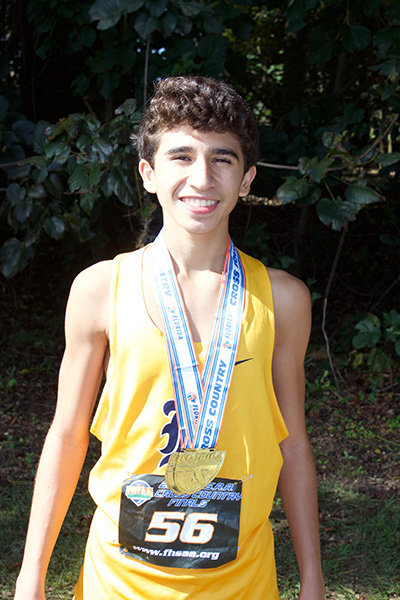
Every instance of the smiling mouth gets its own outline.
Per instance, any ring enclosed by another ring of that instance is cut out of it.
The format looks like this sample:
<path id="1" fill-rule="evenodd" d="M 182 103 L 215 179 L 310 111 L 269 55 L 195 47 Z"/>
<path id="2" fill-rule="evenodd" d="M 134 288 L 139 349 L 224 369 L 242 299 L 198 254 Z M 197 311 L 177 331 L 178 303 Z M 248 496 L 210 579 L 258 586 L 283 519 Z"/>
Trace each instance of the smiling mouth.
<path id="1" fill-rule="evenodd" d="M 181 198 L 181 201 L 191 206 L 196 207 L 208 207 L 216 205 L 219 202 L 216 200 L 205 199 L 193 198 Z"/>

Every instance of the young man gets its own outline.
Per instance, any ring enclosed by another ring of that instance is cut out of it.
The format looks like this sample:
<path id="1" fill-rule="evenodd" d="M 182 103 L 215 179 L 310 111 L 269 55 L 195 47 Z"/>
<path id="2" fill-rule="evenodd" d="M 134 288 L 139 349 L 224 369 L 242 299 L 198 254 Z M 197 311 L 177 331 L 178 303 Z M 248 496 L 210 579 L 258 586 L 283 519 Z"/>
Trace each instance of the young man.
<path id="1" fill-rule="evenodd" d="M 140 158 L 139 169 L 146 191 L 156 194 L 163 210 L 164 227 L 154 244 L 96 265 L 79 274 L 72 287 L 66 314 L 66 348 L 61 367 L 56 414 L 45 443 L 37 477 L 25 553 L 14 600 L 43 600 L 47 565 L 81 470 L 88 444 L 89 422 L 104 371 L 107 380 L 90 430 L 102 441 L 102 454 L 91 474 L 89 488 L 97 506 L 88 540 L 84 563 L 75 591 L 76 600 L 203 599 L 211 595 L 214 600 L 278 600 L 272 533 L 268 519 L 278 481 L 299 564 L 301 581 L 300 600 L 323 600 L 323 581 L 320 561 L 315 470 L 304 421 L 304 358 L 310 330 L 310 299 L 305 285 L 288 274 L 266 267 L 235 249 L 228 235 L 229 216 L 239 197 L 247 195 L 256 172 L 257 128 L 254 117 L 244 100 L 225 84 L 204 77 L 174 77 L 161 81 L 139 129 L 137 144 Z"/>

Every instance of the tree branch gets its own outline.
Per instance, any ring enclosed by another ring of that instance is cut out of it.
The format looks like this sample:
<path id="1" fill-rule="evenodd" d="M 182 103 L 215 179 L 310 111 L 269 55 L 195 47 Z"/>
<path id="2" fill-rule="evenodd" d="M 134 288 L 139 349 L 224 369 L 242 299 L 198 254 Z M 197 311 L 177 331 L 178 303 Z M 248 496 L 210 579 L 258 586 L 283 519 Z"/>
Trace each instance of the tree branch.
<path id="1" fill-rule="evenodd" d="M 151 34 L 149 34 L 147 40 L 145 58 L 144 76 L 143 91 L 143 101 L 144 109 L 146 108 L 147 96 L 147 90 L 148 70 L 149 60 L 150 48 L 150 44 Z"/>
<path id="2" fill-rule="evenodd" d="M 343 248 L 345 236 L 347 232 L 347 225 L 343 229 L 335 256 L 330 273 L 327 285 L 325 291 L 323 303 L 323 311 L 322 330 L 326 344 L 327 352 L 331 370 L 334 377 L 336 386 L 339 392 L 340 387 L 339 382 L 333 362 L 332 356 L 330 351 L 330 347 L 329 338 L 326 331 L 326 319 L 328 298 L 330 293 L 333 281 L 337 268 L 340 256 Z"/>
<path id="3" fill-rule="evenodd" d="M 395 116 L 392 120 L 387 128 L 384 132 L 384 133 L 380 134 L 373 144 L 360 156 L 358 158 L 359 161 L 369 154 L 369 152 L 375 148 L 389 132 L 392 128 L 396 122 L 398 118 L 398 115 L 395 115 Z"/>

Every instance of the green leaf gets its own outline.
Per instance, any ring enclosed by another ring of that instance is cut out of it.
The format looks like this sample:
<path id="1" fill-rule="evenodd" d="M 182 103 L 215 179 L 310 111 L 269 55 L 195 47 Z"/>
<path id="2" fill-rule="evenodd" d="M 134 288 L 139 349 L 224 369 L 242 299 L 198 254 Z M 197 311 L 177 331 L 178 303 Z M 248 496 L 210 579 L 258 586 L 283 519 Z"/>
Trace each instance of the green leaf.
<path id="1" fill-rule="evenodd" d="M 90 230 L 90 225 L 87 218 L 81 217 L 73 219 L 72 220 L 71 215 L 69 215 L 69 223 L 71 230 L 75 233 L 79 243 L 83 243 L 93 238 L 95 235 L 91 229 Z"/>
<path id="2" fill-rule="evenodd" d="M 321 191 L 320 187 L 316 185 L 312 185 L 310 188 L 309 192 L 304 197 L 297 200 L 296 201 L 296 205 L 300 207 L 304 207 L 309 206 L 316 203 L 320 198 L 321 196 Z"/>
<path id="3" fill-rule="evenodd" d="M 29 165 L 28 164 L 24 165 L 22 161 L 17 165 L 12 167 L 8 170 L 8 174 L 10 178 L 15 179 L 24 180 L 29 176 L 31 169 Z"/>
<path id="4" fill-rule="evenodd" d="M 95 201 L 99 196 L 98 190 L 96 189 L 83 193 L 80 198 L 80 205 L 84 212 L 88 215 L 90 215 L 93 209 Z"/>
<path id="5" fill-rule="evenodd" d="M 63 196 L 64 192 L 64 187 L 61 177 L 56 173 L 51 173 L 49 177 L 45 180 L 44 184 L 51 197 L 61 200 Z"/>
<path id="6" fill-rule="evenodd" d="M 397 328 L 400 333 L 400 315 L 394 308 L 387 313 L 383 313 L 383 321 L 385 325 L 384 326 Z"/>
<path id="7" fill-rule="evenodd" d="M 42 184 L 37 184 L 28 190 L 28 197 L 39 200 L 43 199 L 47 197 L 47 192 L 45 188 Z"/>
<path id="8" fill-rule="evenodd" d="M 204 67 L 209 74 L 216 77 L 221 73 L 226 54 L 226 51 L 229 43 L 226 38 L 219 36 L 206 36 L 199 41 L 198 48 L 198 54 L 204 61 Z"/>
<path id="9" fill-rule="evenodd" d="M 191 61 L 193 65 L 195 63 L 193 62 L 197 52 L 196 47 L 192 41 L 187 36 L 183 37 L 177 37 L 174 46 L 175 55 L 173 60 L 174 64 L 173 70 L 176 74 L 184 72 L 186 69 L 184 66 L 180 71 L 175 69 L 175 65 L 185 65 Z"/>
<path id="10" fill-rule="evenodd" d="M 28 196 L 19 202 L 15 208 L 14 214 L 16 219 L 19 223 L 25 227 L 29 226 L 28 225 L 29 217 L 31 216 L 33 207 L 32 199 Z"/>
<path id="11" fill-rule="evenodd" d="M 380 373 L 390 370 L 392 366 L 392 362 L 390 356 L 385 352 L 379 348 L 375 347 L 370 351 L 367 359 L 367 363 L 370 368 L 374 371 Z"/>
<path id="12" fill-rule="evenodd" d="M 121 69 L 123 73 L 129 73 L 132 69 L 136 61 L 137 56 L 136 51 L 130 48 L 124 48 L 119 51 L 119 59 L 117 64 Z"/>
<path id="13" fill-rule="evenodd" d="M 81 153 L 87 153 L 88 148 L 90 148 L 92 143 L 93 135 L 90 135 L 85 133 L 81 135 L 76 139 L 76 146 Z"/>
<path id="14" fill-rule="evenodd" d="M 196 1 L 192 1 L 180 0 L 177 4 L 181 11 L 184 16 L 189 17 L 193 17 L 197 15 L 202 12 L 203 8 L 203 3 Z"/>
<path id="15" fill-rule="evenodd" d="M 91 81 L 89 77 L 82 73 L 80 73 L 72 82 L 72 86 L 76 94 L 82 96 L 88 90 Z"/>
<path id="16" fill-rule="evenodd" d="M 200 41 L 198 45 L 198 53 L 201 58 L 206 59 L 212 57 L 216 54 L 225 53 L 228 44 L 228 40 L 224 38 L 217 36 L 204 36 Z"/>
<path id="17" fill-rule="evenodd" d="M 218 3 L 215 3 L 213 7 L 216 13 L 221 20 L 225 22 L 229 20 L 232 20 L 238 17 L 243 20 L 238 4 L 235 2 L 222 2 Z"/>
<path id="18" fill-rule="evenodd" d="M 78 164 L 75 168 L 68 180 L 69 189 L 72 193 L 77 190 L 82 190 L 80 191 L 88 190 L 90 186 L 90 172 L 87 166 L 82 164 Z"/>
<path id="19" fill-rule="evenodd" d="M 373 42 L 374 46 L 381 46 L 382 50 L 386 50 L 392 46 L 397 44 L 399 39 L 399 27 L 388 26 L 387 27 L 383 27 L 374 35 Z"/>
<path id="20" fill-rule="evenodd" d="M 115 110 L 115 114 L 118 115 L 124 115 L 127 119 L 131 119 L 137 115 L 136 110 L 137 112 L 137 104 L 135 99 L 129 98 Z"/>
<path id="21" fill-rule="evenodd" d="M 66 228 L 64 220 L 60 217 L 54 215 L 53 217 L 45 219 L 43 226 L 43 228 L 48 235 L 53 239 L 58 240 L 62 239 Z"/>
<path id="22" fill-rule="evenodd" d="M 295 136 L 287 145 L 285 149 L 287 156 L 287 160 L 289 164 L 296 164 L 306 153 L 306 149 L 309 144 L 309 138 L 304 134 L 302 133 Z"/>
<path id="23" fill-rule="evenodd" d="M 332 41 L 321 45 L 319 48 L 310 54 L 307 60 L 309 64 L 314 65 L 323 64 L 329 61 L 334 55 L 337 48 L 336 43 Z"/>
<path id="24" fill-rule="evenodd" d="M 77 32 L 78 36 L 78 39 L 81 45 L 85 47 L 91 47 L 94 43 L 96 39 L 96 33 L 92 26 L 88 26 L 84 27 L 80 26 Z"/>
<path id="25" fill-rule="evenodd" d="M 98 164 L 91 165 L 89 169 L 89 182 L 90 188 L 97 186 L 100 181 L 103 174 L 103 172 L 104 168 L 102 164 L 96 163 Z"/>
<path id="26" fill-rule="evenodd" d="M 312 158 L 304 157 L 299 161 L 299 170 L 302 175 L 307 175 L 313 182 L 320 183 L 327 173 L 329 168 L 333 162 L 333 158 L 326 158 L 319 161 L 316 156 Z"/>
<path id="27" fill-rule="evenodd" d="M 97 83 L 99 91 L 102 97 L 106 100 L 111 96 L 112 92 L 116 90 L 120 83 L 121 75 L 116 71 L 109 71 L 99 75 L 97 79 Z"/>
<path id="28" fill-rule="evenodd" d="M 35 126 L 33 133 L 33 145 L 34 151 L 38 154 L 42 154 L 44 150 L 44 146 L 46 139 L 46 135 L 45 133 L 49 123 L 46 121 L 39 121 Z"/>
<path id="29" fill-rule="evenodd" d="M 361 205 L 371 204 L 379 201 L 380 199 L 379 195 L 372 189 L 366 186 L 358 185 L 347 187 L 344 194 L 349 202 L 354 203 Z"/>
<path id="30" fill-rule="evenodd" d="M 129 14 L 129 13 L 133 13 L 137 11 L 142 7 L 145 5 L 146 0 L 121 0 L 124 6 L 124 10 Z"/>
<path id="31" fill-rule="evenodd" d="M 51 37 L 49 36 L 44 42 L 42 45 L 38 47 L 36 51 L 36 55 L 42 60 L 45 61 L 47 58 L 47 54 L 50 49 L 51 49 L 52 45 Z M 46 30 L 42 30 L 42 34 L 48 31 L 46 27 Z M 39 27 L 36 32 L 39 33 Z"/>
<path id="32" fill-rule="evenodd" d="M 135 30 L 142 39 L 146 40 L 151 33 L 153 33 L 158 27 L 158 21 L 151 15 L 146 11 L 141 11 L 135 20 L 134 25 Z"/>
<path id="33" fill-rule="evenodd" d="M 168 0 L 146 0 L 145 2 L 145 6 L 151 15 L 157 18 L 161 16 L 166 9 L 168 4 Z"/>
<path id="34" fill-rule="evenodd" d="M 2 273 L 7 279 L 11 278 L 24 269 L 28 263 L 29 259 L 33 256 L 33 252 L 32 248 L 27 248 L 24 243 L 15 238 L 11 238 L 10 240 L 6 241 L 0 250 L 0 268 Z"/>
<path id="35" fill-rule="evenodd" d="M 290 123 L 295 127 L 301 127 L 305 123 L 310 122 L 310 114 L 307 108 L 298 104 L 297 103 L 290 113 Z"/>
<path id="36" fill-rule="evenodd" d="M 344 134 L 340 134 L 336 132 L 330 131 L 325 131 L 322 136 L 322 141 L 324 146 L 329 149 L 337 147 L 341 142 Z"/>
<path id="37" fill-rule="evenodd" d="M 97 28 L 100 30 L 106 30 L 115 26 L 121 18 L 122 14 L 134 12 L 143 6 L 143 0 L 96 0 L 89 10 L 89 14 L 91 21 L 98 20 Z"/>
<path id="38" fill-rule="evenodd" d="M 210 35 L 223 33 L 224 29 L 223 25 L 213 14 L 207 11 L 203 16 L 203 24 L 205 33 Z"/>
<path id="39" fill-rule="evenodd" d="M 173 13 L 170 9 L 166 14 L 162 16 L 161 21 L 161 29 L 164 36 L 167 37 L 171 35 L 176 29 L 178 23 L 178 19 L 174 12 Z"/>
<path id="40" fill-rule="evenodd" d="M 21 187 L 18 183 L 14 182 L 10 184 L 9 184 L 7 188 L 6 189 L 6 196 L 8 200 L 13 206 L 17 205 L 19 201 L 23 199 L 25 196 L 26 191 L 25 188 L 21 188 Z"/>
<path id="41" fill-rule="evenodd" d="M 55 163 L 59 165 L 63 165 L 69 159 L 71 152 L 71 148 L 68 146 L 66 146 L 63 151 L 58 154 L 54 157 Z"/>
<path id="42" fill-rule="evenodd" d="M 317 214 L 320 219 L 325 225 L 330 226 L 335 230 L 338 231 L 349 222 L 353 220 L 360 209 L 360 205 L 354 203 L 342 201 L 339 197 L 334 201 L 332 198 L 321 198 L 316 205 Z"/>
<path id="43" fill-rule="evenodd" d="M 367 47 L 371 40 L 371 35 L 370 31 L 366 27 L 358 25 L 349 26 L 347 25 L 342 25 L 343 40 L 343 44 L 346 50 L 352 52 L 363 49 Z"/>
<path id="44" fill-rule="evenodd" d="M 349 103 L 351 104 L 346 105 L 343 112 L 344 117 L 349 124 L 359 123 L 362 122 L 365 116 L 365 111 L 354 103 Z"/>
<path id="45" fill-rule="evenodd" d="M 390 234 L 380 234 L 379 239 L 382 243 L 392 247 L 400 247 L 400 237 Z"/>
<path id="46" fill-rule="evenodd" d="M 67 149 L 67 140 L 63 138 L 59 138 L 52 141 L 45 142 L 44 151 L 46 159 L 51 159 L 56 157 L 60 154 Z"/>
<path id="47" fill-rule="evenodd" d="M 12 125 L 12 130 L 18 135 L 18 140 L 27 145 L 31 145 L 33 136 L 34 127 L 34 123 L 25 119 L 21 119 L 16 121 Z"/>
<path id="48" fill-rule="evenodd" d="M 359 332 L 358 334 L 354 336 L 352 341 L 354 348 L 359 349 L 367 347 L 371 347 L 375 346 L 378 342 L 381 336 L 381 324 L 379 318 L 375 315 L 371 314 L 364 319 L 356 324 L 355 327 Z"/>
<path id="49" fill-rule="evenodd" d="M 112 170 L 108 172 L 107 172 L 105 176 L 102 180 L 100 185 L 102 192 L 106 198 L 110 198 L 113 195 L 117 180 L 116 170 Z"/>
<path id="50" fill-rule="evenodd" d="M 379 15 L 381 8 L 381 0 L 369 0 L 369 2 L 365 3 L 363 7 L 363 11 L 366 16 L 371 17 L 379 17 Z"/>
<path id="51" fill-rule="evenodd" d="M 191 31 L 192 27 L 192 22 L 189 18 L 183 17 L 181 17 L 178 22 L 178 24 L 176 28 L 176 33 L 183 36 L 187 36 Z"/>
<path id="52" fill-rule="evenodd" d="M 310 188 L 307 182 L 303 179 L 299 179 L 290 175 L 286 180 L 277 190 L 277 196 L 282 204 L 287 204 L 289 203 L 305 197 L 308 193 Z"/>
<path id="53" fill-rule="evenodd" d="M 105 162 L 108 157 L 113 153 L 115 149 L 113 144 L 103 138 L 99 137 L 93 141 L 93 150 L 96 151 L 101 161 L 101 162 Z"/>
<path id="54" fill-rule="evenodd" d="M 400 331 L 398 328 L 394 327 L 387 327 L 384 331 L 384 336 L 385 340 L 394 343 L 400 342 Z"/>
<path id="55" fill-rule="evenodd" d="M 115 175 L 113 191 L 114 193 L 123 204 L 127 206 L 133 206 L 133 198 L 134 196 L 132 187 L 126 174 L 122 169 L 115 169 Z"/>
<path id="56" fill-rule="evenodd" d="M 390 166 L 400 161 L 400 152 L 396 152 L 392 153 L 386 154 L 381 154 L 376 157 L 376 161 L 378 162 L 384 167 Z"/>
<path id="57" fill-rule="evenodd" d="M 385 340 L 395 344 L 395 349 L 397 353 L 397 347 L 400 347 L 400 315 L 394 308 L 389 312 L 383 314 L 383 321 L 385 326 L 384 335 Z"/>
<path id="58" fill-rule="evenodd" d="M 91 69 L 92 73 L 97 74 L 103 73 L 105 71 L 110 67 L 106 65 L 106 58 L 107 52 L 101 52 L 97 51 L 94 56 L 89 56 L 87 62 L 88 67 Z"/>

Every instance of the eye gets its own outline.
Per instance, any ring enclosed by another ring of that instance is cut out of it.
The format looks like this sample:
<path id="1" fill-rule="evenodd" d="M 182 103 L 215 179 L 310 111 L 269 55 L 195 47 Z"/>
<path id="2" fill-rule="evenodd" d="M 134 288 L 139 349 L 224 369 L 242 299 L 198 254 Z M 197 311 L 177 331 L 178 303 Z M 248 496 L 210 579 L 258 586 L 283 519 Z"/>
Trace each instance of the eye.
<path id="1" fill-rule="evenodd" d="M 189 156 L 185 155 L 177 155 L 172 158 L 173 161 L 181 161 L 186 162 L 191 160 Z"/>
<path id="2" fill-rule="evenodd" d="M 213 162 L 227 164 L 232 164 L 232 160 L 226 157 L 215 157 L 217 158 L 213 159 Z"/>

